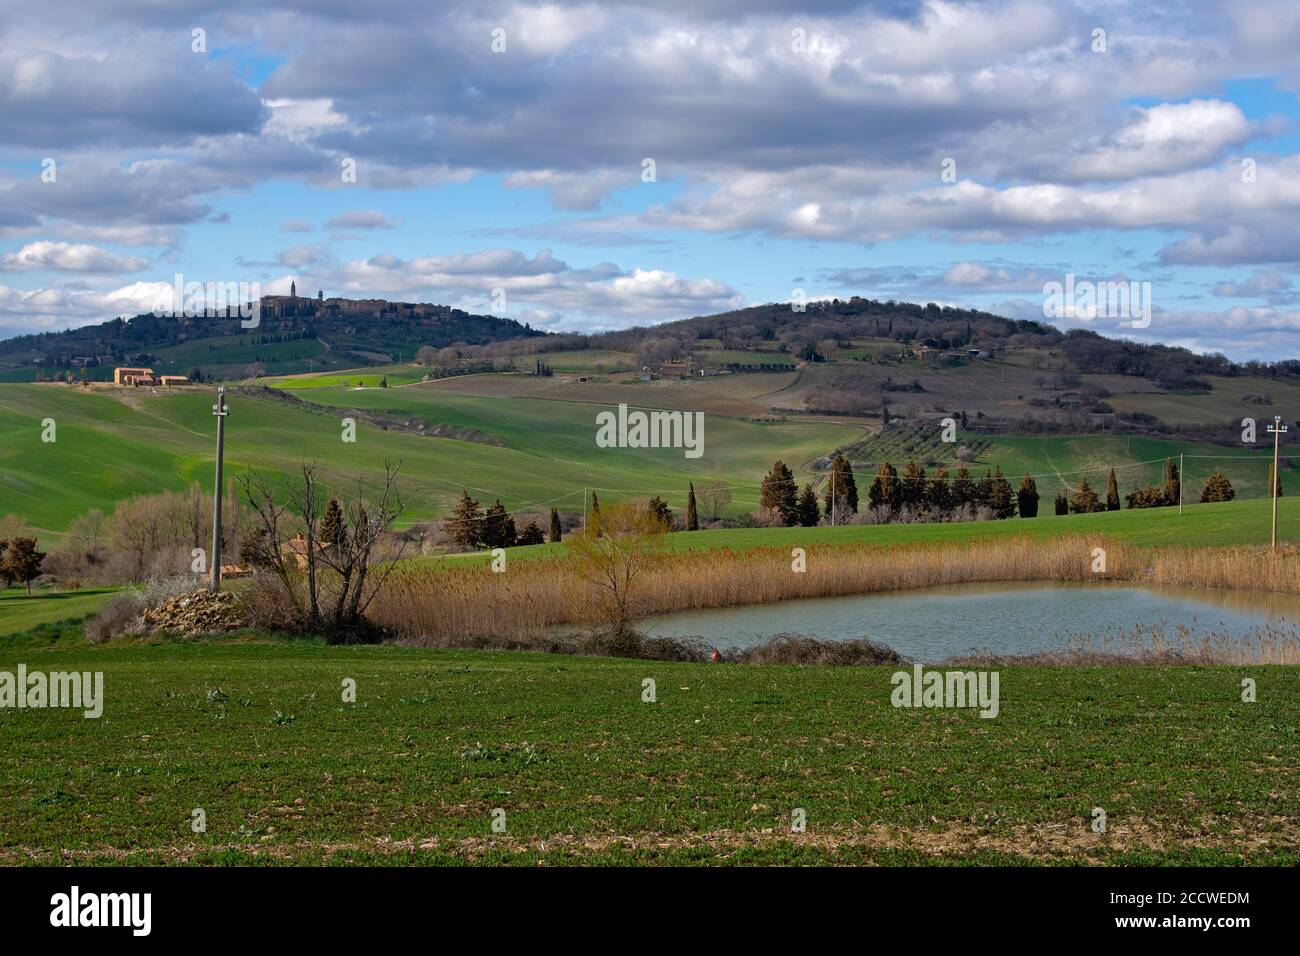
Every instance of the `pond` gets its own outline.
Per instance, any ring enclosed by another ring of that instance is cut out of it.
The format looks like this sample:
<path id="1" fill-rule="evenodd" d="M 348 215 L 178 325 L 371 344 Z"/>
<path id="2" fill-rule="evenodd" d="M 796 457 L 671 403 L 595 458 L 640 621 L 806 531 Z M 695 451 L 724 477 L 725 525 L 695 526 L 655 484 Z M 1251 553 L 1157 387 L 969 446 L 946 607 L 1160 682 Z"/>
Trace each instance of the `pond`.
<path id="1" fill-rule="evenodd" d="M 1130 585 L 1108 584 L 1088 585 L 997 583 L 953 586 L 916 591 L 797 600 L 766 605 L 688 611 L 647 618 L 637 628 L 655 637 L 699 638 L 720 649 L 748 646 L 781 633 L 795 633 L 831 641 L 867 637 L 919 661 L 930 661 L 978 650 L 1004 654 L 1020 654 L 1063 649 L 1069 637 L 1159 628 L 1170 634 L 1182 627 L 1195 634 L 1207 633 L 1245 637 L 1269 625 L 1293 628 L 1300 620 L 1300 596 L 1223 590 L 1152 590 Z"/>

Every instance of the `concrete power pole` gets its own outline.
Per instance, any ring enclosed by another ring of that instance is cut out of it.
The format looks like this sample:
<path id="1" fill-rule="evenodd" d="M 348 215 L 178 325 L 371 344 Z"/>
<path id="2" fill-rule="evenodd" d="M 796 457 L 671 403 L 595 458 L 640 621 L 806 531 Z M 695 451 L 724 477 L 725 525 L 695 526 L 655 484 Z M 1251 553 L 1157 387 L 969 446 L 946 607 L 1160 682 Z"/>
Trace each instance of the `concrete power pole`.
<path id="1" fill-rule="evenodd" d="M 1272 501 L 1272 522 L 1271 545 L 1274 550 L 1277 546 L 1277 494 L 1280 483 L 1279 464 L 1279 447 L 1280 435 L 1288 431 L 1287 426 L 1283 425 L 1280 416 L 1275 415 L 1273 424 L 1268 426 L 1268 432 L 1274 434 L 1275 443 L 1270 493 Z"/>
<path id="2" fill-rule="evenodd" d="M 213 540 L 211 552 L 211 577 L 210 590 L 215 592 L 220 590 L 221 563 L 222 512 L 223 459 L 224 447 L 224 418 L 229 414 L 225 401 L 225 391 L 223 385 L 218 387 L 217 404 L 213 406 L 213 413 L 217 418 L 217 444 L 215 474 Z"/>
<path id="3" fill-rule="evenodd" d="M 1179 513 L 1181 516 L 1184 512 L 1183 507 L 1183 486 L 1186 479 L 1184 460 L 1184 453 L 1180 453 L 1179 474 Z"/>

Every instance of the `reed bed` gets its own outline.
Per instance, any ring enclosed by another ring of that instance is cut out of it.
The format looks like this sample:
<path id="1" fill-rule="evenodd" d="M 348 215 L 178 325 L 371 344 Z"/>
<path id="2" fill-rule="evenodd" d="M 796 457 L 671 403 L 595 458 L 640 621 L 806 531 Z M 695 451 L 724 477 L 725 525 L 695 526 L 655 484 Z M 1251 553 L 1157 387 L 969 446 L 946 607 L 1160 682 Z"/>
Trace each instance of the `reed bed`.
<path id="1" fill-rule="evenodd" d="M 1233 547 L 1234 548 L 1164 549 L 1154 552 L 1146 583 L 1163 587 L 1214 588 L 1284 593 L 1300 593 L 1300 554 L 1293 548 L 1275 551 L 1257 548 Z"/>
<path id="2" fill-rule="evenodd" d="M 1136 579 L 1149 572 L 1150 554 L 1091 536 L 1041 540 L 1025 538 L 906 546 L 813 546 L 806 549 L 806 571 L 795 573 L 789 548 L 720 549 L 656 554 L 649 558 L 634 587 L 632 604 L 637 617 L 688 610 L 760 604 L 796 599 L 918 589 L 951 584 L 986 582 L 1076 582 Z M 485 566 L 410 569 L 396 573 L 371 609 L 373 618 L 408 642 L 428 646 L 472 646 L 474 641 L 541 640 L 561 627 L 593 624 L 591 588 L 579 578 L 572 563 L 561 557 L 515 563 L 506 573 L 494 573 Z M 1106 549 L 1106 574 L 1093 572 L 1093 548 Z"/>
<path id="3" fill-rule="evenodd" d="M 1300 593 L 1300 556 L 1296 552 L 1238 548 L 1214 549 L 1142 549 L 1092 536 L 1039 539 L 1025 537 L 955 544 L 875 545 L 816 545 L 806 549 L 806 571 L 794 572 L 789 548 L 679 551 L 651 554 L 633 588 L 632 603 L 635 617 L 717 607 L 770 604 L 802 598 L 903 591 L 953 584 L 1029 581 L 1076 583 L 1104 580 L 1130 581 L 1155 587 L 1226 588 L 1255 592 Z M 411 568 L 396 573 L 370 610 L 375 621 L 392 630 L 405 643 L 432 646 L 531 646 L 554 639 L 556 628 L 599 625 L 593 618 L 593 593 L 568 559 L 555 557 L 513 563 L 508 571 L 496 574 L 485 564 Z M 1096 547 L 1106 549 L 1106 574 L 1093 571 Z"/>
<path id="4" fill-rule="evenodd" d="M 1300 636 L 1295 627 L 1271 625 L 1258 627 L 1246 635 L 1194 631 L 1184 626 L 1173 628 L 1159 626 L 1107 631 L 1097 634 L 1069 635 L 1062 649 L 1022 655 L 976 654 L 947 658 L 940 665 L 976 667 L 1023 666 L 1201 665 L 1300 665 Z"/>
<path id="5" fill-rule="evenodd" d="M 794 572 L 791 550 L 776 547 L 651 554 L 634 587 L 633 604 L 637 617 L 688 610 L 762 604 L 804 598 L 876 593 L 967 583 L 1120 581 L 1160 587 L 1238 589 L 1244 605 L 1258 606 L 1262 592 L 1300 594 L 1300 553 L 1249 548 L 1195 549 L 1148 549 L 1085 536 L 1044 539 L 1025 538 L 900 546 L 820 545 L 806 548 L 806 571 Z M 636 648 L 601 633 L 590 586 L 579 578 L 572 560 L 556 557 L 514 563 L 506 573 L 494 573 L 486 566 L 422 567 L 397 571 L 371 609 L 373 617 L 405 643 L 422 646 L 544 650 L 681 660 L 707 660 L 708 644 L 654 647 L 633 633 L 625 636 Z M 1265 628 L 1253 638 L 1154 629 L 1073 637 L 1062 650 L 1033 655 L 961 659 L 995 664 L 1090 665 L 1149 663 L 1300 663 L 1300 642 L 1293 628 Z M 778 641 L 749 655 L 729 653 L 726 660 L 753 662 L 794 658 L 835 662 L 850 649 L 800 648 Z M 1105 573 L 1094 572 L 1095 548 L 1105 549 Z M 856 661 L 866 661 L 875 651 L 851 651 Z M 560 631 L 583 627 L 586 633 L 564 635 Z"/>

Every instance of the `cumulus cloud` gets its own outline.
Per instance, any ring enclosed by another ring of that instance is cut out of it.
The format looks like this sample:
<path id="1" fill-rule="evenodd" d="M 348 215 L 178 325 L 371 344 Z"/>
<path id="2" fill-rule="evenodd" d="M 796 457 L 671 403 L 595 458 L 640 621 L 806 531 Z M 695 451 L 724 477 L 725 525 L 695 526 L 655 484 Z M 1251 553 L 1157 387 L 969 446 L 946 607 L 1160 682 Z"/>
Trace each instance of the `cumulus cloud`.
<path id="1" fill-rule="evenodd" d="M 172 295 L 172 284 L 160 282 L 139 282 L 104 291 L 57 288 L 20 289 L 0 284 L 0 334 L 5 337 L 60 330 L 104 321 L 115 316 L 129 316 L 161 308 L 168 308 Z"/>
<path id="2" fill-rule="evenodd" d="M 1214 295 L 1221 297 L 1247 297 L 1270 296 L 1290 292 L 1292 288 L 1291 278 L 1275 270 L 1257 270 L 1243 281 L 1224 280 L 1215 284 L 1212 291 Z"/>
<path id="3" fill-rule="evenodd" d="M 736 308 L 743 303 L 743 297 L 725 282 L 709 278 L 687 278 L 667 270 L 636 267 L 627 270 L 609 261 L 578 268 L 555 257 L 550 250 L 541 250 L 530 256 L 518 250 L 500 248 L 468 253 L 405 259 L 391 254 L 382 254 L 308 270 L 301 284 L 330 289 L 341 295 L 376 295 L 450 302 L 471 311 L 488 312 L 491 301 L 504 291 L 508 314 L 532 314 L 553 328 L 589 326 L 614 327 Z"/>
<path id="4" fill-rule="evenodd" d="M 73 272 L 115 274 L 142 270 L 148 266 L 148 260 L 140 257 L 122 256 L 91 244 L 74 244 L 42 240 L 26 244 L 16 252 L 7 254 L 0 258 L 0 270 L 11 272 L 44 271 L 48 270 Z"/>
<path id="5" fill-rule="evenodd" d="M 665 238 L 683 248 L 690 233 L 712 233 L 761 244 L 771 236 L 810 250 L 821 244 L 916 243 L 916 280 L 895 275 L 893 289 L 924 285 L 930 294 L 1026 294 L 1041 285 L 1038 267 L 972 252 L 957 263 L 930 242 L 1031 244 L 1074 233 L 1159 234 L 1159 267 L 1248 266 L 1282 270 L 1300 261 L 1300 159 L 1274 136 L 1282 127 L 1231 100 L 1229 81 L 1265 76 L 1292 90 L 1300 84 L 1300 19 L 1287 1 L 1107 3 L 1101 12 L 1042 0 L 885 0 L 808 0 L 796 10 L 774 0 L 613 0 L 457 0 L 433 6 L 419 0 L 386 0 L 378 7 L 271 0 L 261 5 L 61 2 L 58 36 L 40 5 L 6 8 L 0 67 L 0 147 L 14 152 L 0 168 L 0 237 L 30 245 L 3 252 L 3 262 L 29 262 L 35 241 L 162 247 L 178 256 L 188 234 L 216 220 L 223 199 L 281 182 L 340 189 L 340 164 L 354 161 L 362 189 L 416 190 L 483 179 L 543 195 L 557 215 L 550 221 L 471 222 L 468 229 L 558 243 L 638 248 L 639 268 L 572 267 L 536 256 L 478 266 L 503 250 L 409 260 L 382 253 L 340 261 L 326 244 L 295 246 L 276 255 L 265 268 L 318 272 L 364 294 L 405 288 L 474 296 L 505 282 L 515 297 L 531 284 L 529 307 L 563 322 L 578 312 L 621 322 L 635 300 L 654 318 L 731 302 L 736 293 L 721 279 L 685 279 L 664 266 Z M 329 240 L 377 241 L 377 233 L 416 228 L 379 211 L 356 208 L 325 223 Z M 186 42 L 199 8 L 210 39 L 235 55 L 194 55 Z M 1285 296 L 1252 280 L 1220 282 L 1219 295 Z M 44 155 L 58 160 L 58 183 L 41 182 L 38 165 Z M 1108 29 L 1108 50 L 1092 52 L 1089 35 L 1098 24 Z M 264 81 L 250 82 L 246 58 L 272 66 Z M 1259 175 L 1247 182 L 1238 164 L 1249 147 Z M 645 158 L 656 160 L 657 183 L 640 181 Z M 506 53 L 492 52 L 492 29 L 505 30 Z M 286 232 L 310 232 L 311 221 L 284 221 Z M 952 161 L 956 182 L 939 177 L 946 159 Z"/>
<path id="6" fill-rule="evenodd" d="M 1065 178 L 1089 180 L 1118 180 L 1197 167 L 1220 157 L 1227 148 L 1239 145 L 1251 137 L 1255 129 L 1236 104 L 1217 100 L 1194 100 L 1186 103 L 1161 104 L 1144 109 L 1137 109 L 1125 125 L 1090 148 L 1067 155 L 1062 171 Z"/>
<path id="7" fill-rule="evenodd" d="M 333 230 L 354 230 L 365 231 L 396 228 L 400 224 L 400 220 L 394 219 L 383 213 L 375 210 L 353 210 L 342 213 L 325 222 L 326 228 Z"/>

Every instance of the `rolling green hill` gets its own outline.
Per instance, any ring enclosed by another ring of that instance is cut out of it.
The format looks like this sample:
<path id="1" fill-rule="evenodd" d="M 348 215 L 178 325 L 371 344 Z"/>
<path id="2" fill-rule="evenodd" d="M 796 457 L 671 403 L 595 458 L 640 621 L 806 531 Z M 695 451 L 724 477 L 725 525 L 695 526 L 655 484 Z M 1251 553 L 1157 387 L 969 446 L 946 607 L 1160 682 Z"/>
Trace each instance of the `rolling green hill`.
<path id="1" fill-rule="evenodd" d="M 599 488 L 602 500 L 660 493 L 676 506 L 684 502 L 687 482 L 717 479 L 737 486 L 732 510 L 751 510 L 757 506 L 757 479 L 778 456 L 798 467 L 860 434 L 853 426 L 812 422 L 758 424 L 716 416 L 706 418 L 704 457 L 691 460 L 675 449 L 599 449 L 595 443 L 595 414 L 604 406 L 449 395 L 421 387 L 365 390 L 323 387 L 312 392 L 312 400 L 339 407 L 335 412 L 233 392 L 227 426 L 227 474 L 239 474 L 248 466 L 290 473 L 306 458 L 318 460 L 329 478 L 379 477 L 386 459 L 404 459 L 401 487 L 408 500 L 407 523 L 444 514 L 463 488 L 488 501 L 498 496 L 513 511 L 543 502 L 569 512 L 582 512 L 585 486 Z M 158 392 L 28 384 L 0 386 L 0 514 L 15 512 L 45 531 L 60 531 L 87 508 L 111 509 L 116 501 L 137 494 L 211 484 L 214 440 L 211 388 Z M 358 422 L 356 443 L 343 443 L 341 421 L 346 408 L 363 408 L 397 418 L 417 416 L 428 422 L 477 429 L 503 440 L 504 446 L 432 437 Z M 42 443 L 42 420 L 54 419 L 57 441 Z"/>
<path id="2" fill-rule="evenodd" d="M 162 373 L 185 374 L 198 367 L 207 380 L 240 379 L 252 374 L 248 368 L 258 362 L 271 374 L 289 374 L 413 360 L 419 347 L 440 348 L 454 344 L 480 345 L 507 340 L 540 337 L 544 334 L 514 320 L 488 315 L 475 315 L 445 306 L 360 299 L 265 296 L 255 327 L 245 328 L 235 311 L 222 311 L 213 316 L 145 313 L 72 329 L 0 340 L 0 381 L 55 381 L 69 374 L 95 381 L 111 380 L 113 365 L 147 365 Z"/>
<path id="3" fill-rule="evenodd" d="M 351 375 L 303 378 L 311 404 L 271 400 L 256 394 L 233 393 L 227 435 L 228 474 L 238 474 L 248 466 L 291 472 L 304 458 L 317 459 L 335 480 L 358 474 L 377 478 L 386 459 L 404 459 L 402 487 L 409 501 L 407 522 L 444 515 L 463 487 L 489 501 L 498 496 L 511 511 L 538 505 L 581 513 L 585 488 L 596 488 L 603 500 L 660 494 L 675 508 L 683 507 L 687 482 L 719 481 L 735 487 L 730 513 L 750 512 L 757 506 L 757 482 L 776 457 L 787 461 L 801 480 L 810 477 L 809 463 L 834 448 L 852 443 L 862 435 L 861 427 L 833 422 L 795 420 L 762 424 L 713 414 L 706 416 L 704 456 L 694 460 L 669 449 L 600 449 L 595 446 L 595 414 L 607 405 L 461 395 L 417 384 L 386 389 L 340 385 Z M 59 531 L 92 506 L 105 510 L 131 495 L 212 483 L 213 431 L 210 388 L 158 393 L 56 385 L 0 384 L 0 513 L 15 512 L 46 531 Z M 1103 494 L 1106 470 L 1116 466 L 1122 495 L 1141 482 L 1158 481 L 1163 457 L 1184 452 L 1216 457 L 1187 458 L 1186 500 L 1194 502 L 1206 474 L 1222 466 L 1243 498 L 1266 491 L 1265 453 L 1133 437 L 994 437 L 982 439 L 973 471 L 998 465 L 1013 481 L 1026 470 L 1037 476 L 1046 511 L 1055 489 L 1086 476 Z M 502 444 L 422 436 L 415 432 L 360 422 L 356 444 L 342 442 L 341 420 L 348 409 L 359 409 L 396 422 L 415 421 L 484 433 Z M 921 460 L 934 449 L 907 444 L 874 446 L 875 438 L 860 450 L 859 485 L 864 495 L 874 467 L 862 459 L 874 450 L 901 466 L 913 453 Z M 55 420 L 57 441 L 41 442 L 42 420 Z M 395 387 L 411 376 L 398 366 L 386 369 Z M 1282 471 L 1286 492 L 1298 492 L 1291 471 Z"/>

